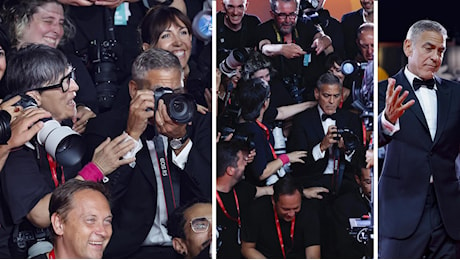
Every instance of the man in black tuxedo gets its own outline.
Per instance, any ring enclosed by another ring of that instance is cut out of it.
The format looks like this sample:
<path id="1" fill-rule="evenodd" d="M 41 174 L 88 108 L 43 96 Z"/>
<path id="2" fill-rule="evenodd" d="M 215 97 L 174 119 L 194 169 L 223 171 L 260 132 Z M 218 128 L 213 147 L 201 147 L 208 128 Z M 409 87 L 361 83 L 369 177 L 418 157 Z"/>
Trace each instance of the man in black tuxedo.
<path id="1" fill-rule="evenodd" d="M 395 75 L 387 80 L 379 83 L 379 146 L 386 145 L 387 149 L 379 185 L 379 258 L 458 258 L 460 234 L 460 207 L 459 177 L 455 174 L 455 159 L 459 151 L 460 139 L 458 132 L 460 128 L 460 87 L 458 83 L 439 78 L 433 75 L 439 70 L 446 47 L 447 31 L 439 22 L 427 20 L 419 20 L 410 27 L 403 45 L 404 52 L 408 59 L 408 64 Z"/>
<path id="2" fill-rule="evenodd" d="M 363 151 L 362 132 L 362 125 L 359 116 L 347 110 L 339 110 L 338 106 L 341 100 L 342 85 L 339 79 L 331 73 L 325 73 L 319 78 L 317 86 L 314 91 L 318 105 L 308 109 L 297 115 L 294 120 L 287 146 L 288 151 L 301 150 L 307 150 L 308 154 L 304 164 L 294 164 L 291 166 L 293 170 L 293 176 L 299 180 L 304 187 L 321 186 L 328 188 L 333 193 L 338 193 L 340 185 L 334 177 L 338 174 L 334 169 L 334 163 L 338 163 L 345 166 L 343 173 L 343 189 L 350 188 L 349 183 L 354 185 L 353 172 L 351 163 Z M 351 130 L 355 137 L 356 147 L 345 147 L 343 138 L 338 138 L 337 129 L 346 129 Z M 334 153 L 339 155 L 334 157 Z"/>
<path id="3" fill-rule="evenodd" d="M 100 115 L 89 123 L 85 135 L 89 148 L 93 147 L 108 137 L 113 137 L 124 131 L 137 142 L 137 147 L 124 157 L 136 156 L 136 162 L 119 168 L 109 176 L 107 183 L 111 192 L 113 203 L 113 235 L 103 257 L 110 258 L 175 258 L 179 256 L 173 251 L 171 239 L 165 226 L 168 214 L 181 203 L 199 197 L 211 200 L 211 127 L 210 114 L 203 115 L 195 112 L 191 123 L 180 123 L 172 119 L 163 99 L 155 100 L 154 91 L 162 87 L 170 88 L 176 93 L 183 92 L 183 72 L 179 61 L 175 55 L 167 51 L 151 48 L 140 54 L 133 63 L 132 76 L 129 86 L 131 101 L 129 106 L 119 107 Z"/>

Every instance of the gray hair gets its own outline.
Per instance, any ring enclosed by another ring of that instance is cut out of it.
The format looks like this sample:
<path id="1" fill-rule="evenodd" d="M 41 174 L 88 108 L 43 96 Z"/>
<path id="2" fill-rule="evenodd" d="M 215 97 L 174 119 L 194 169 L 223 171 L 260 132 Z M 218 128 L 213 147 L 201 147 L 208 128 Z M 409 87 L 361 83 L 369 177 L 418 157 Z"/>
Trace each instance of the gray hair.
<path id="1" fill-rule="evenodd" d="M 300 10 L 299 9 L 300 4 L 300 0 L 269 0 L 270 2 L 270 6 L 272 11 L 275 12 L 277 11 L 278 7 L 278 2 L 286 2 L 284 3 L 295 2 L 296 4 L 296 11 Z"/>
<path id="2" fill-rule="evenodd" d="M 33 89 L 38 89 L 48 84 L 56 82 L 61 79 L 69 65 L 67 58 L 60 50 L 41 44 L 29 44 L 13 53 L 8 59 L 8 63 L 6 77 L 6 87 L 5 94 L 18 94 L 26 92 Z"/>
<path id="3" fill-rule="evenodd" d="M 447 30 L 439 23 L 435 21 L 429 20 L 419 20 L 410 27 L 405 38 L 414 42 L 415 42 L 421 34 L 422 33 L 428 31 L 436 32 L 440 33 L 443 37 L 445 42 L 448 36 L 447 34 Z"/>
<path id="4" fill-rule="evenodd" d="M 147 73 L 152 70 L 179 70 L 183 75 L 183 70 L 179 60 L 175 55 L 168 51 L 162 49 L 154 48 L 150 48 L 140 54 L 135 60 L 132 66 L 132 78 L 138 85 L 142 86 L 145 79 Z"/>

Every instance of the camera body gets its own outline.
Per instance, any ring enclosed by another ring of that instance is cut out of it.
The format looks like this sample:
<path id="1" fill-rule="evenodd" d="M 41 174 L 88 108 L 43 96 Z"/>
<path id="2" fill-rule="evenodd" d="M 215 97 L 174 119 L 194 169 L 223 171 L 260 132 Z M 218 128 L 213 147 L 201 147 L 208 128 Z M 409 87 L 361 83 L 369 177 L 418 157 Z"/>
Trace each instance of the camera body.
<path id="1" fill-rule="evenodd" d="M 89 47 L 89 56 L 91 60 L 91 69 L 93 72 L 93 78 L 96 86 L 97 98 L 101 112 L 111 108 L 115 97 L 119 88 L 117 84 L 118 79 L 116 62 L 121 51 L 118 43 L 114 38 L 109 40 L 106 40 L 100 43 L 96 40 L 91 41 Z"/>
<path id="2" fill-rule="evenodd" d="M 366 244 L 373 239 L 373 229 L 371 224 L 371 220 L 368 218 L 349 218 L 349 222 L 350 226 L 349 230 L 349 234 L 353 237 L 360 243 Z"/>
<path id="3" fill-rule="evenodd" d="M 243 65 L 243 63 L 247 60 L 249 56 L 249 52 L 244 48 L 237 48 L 232 50 L 226 58 L 219 64 L 219 68 L 221 72 L 227 76 L 229 78 L 230 78 L 236 74 L 236 71 L 238 67 Z"/>
<path id="4" fill-rule="evenodd" d="M 355 150 L 360 144 L 360 141 L 358 137 L 352 130 L 346 128 L 344 129 L 337 129 L 336 136 L 333 138 L 336 140 L 340 140 L 340 138 L 343 138 L 346 152 Z"/>
<path id="5" fill-rule="evenodd" d="M 154 93 L 155 103 L 155 109 L 157 109 L 159 100 L 162 99 L 166 105 L 168 114 L 173 121 L 184 124 L 192 121 L 194 115 L 197 109 L 197 106 L 193 96 L 183 93 L 176 93 L 170 88 L 162 87 L 155 89 Z"/>
<path id="6" fill-rule="evenodd" d="M 283 78 L 283 82 L 289 93 L 293 99 L 297 104 L 304 102 L 303 91 L 304 93 L 305 89 L 300 87 L 300 82 L 301 84 L 302 80 L 300 76 L 296 74 L 288 76 L 287 76 Z"/>
<path id="7" fill-rule="evenodd" d="M 45 147 L 46 152 L 52 156 L 60 165 L 67 166 L 73 166 L 80 162 L 85 152 L 85 147 L 81 135 L 67 126 L 63 126 L 57 121 L 51 118 L 41 119 L 44 123 L 43 127 L 36 135 L 37 142 L 41 145 Z M 25 94 L 21 94 L 21 99 L 13 106 L 21 106 L 25 109 L 39 106 L 33 97 Z"/>

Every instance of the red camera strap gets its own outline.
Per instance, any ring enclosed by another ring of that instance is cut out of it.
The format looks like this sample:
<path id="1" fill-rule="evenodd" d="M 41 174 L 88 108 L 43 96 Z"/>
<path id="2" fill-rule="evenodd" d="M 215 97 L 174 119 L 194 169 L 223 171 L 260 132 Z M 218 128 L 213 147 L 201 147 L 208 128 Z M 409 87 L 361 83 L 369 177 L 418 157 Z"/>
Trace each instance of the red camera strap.
<path id="1" fill-rule="evenodd" d="M 277 159 L 278 158 L 273 147 L 269 141 L 270 136 L 269 133 L 269 129 L 262 123 L 258 120 L 256 120 L 256 122 L 260 128 L 262 128 L 265 132 L 266 138 L 270 147 L 272 154 L 274 159 Z"/>
<path id="2" fill-rule="evenodd" d="M 281 249 L 282 250 L 283 258 L 286 259 L 285 247 L 284 244 L 281 229 L 280 225 L 279 220 L 275 206 L 274 202 L 273 204 L 273 209 L 275 218 L 275 222 L 276 226 Z M 294 232 L 295 222 L 295 215 L 294 218 L 291 222 L 290 235 L 292 245 L 293 243 Z"/>
<path id="3" fill-rule="evenodd" d="M 239 203 L 235 189 L 233 187 L 233 191 L 236 207 L 238 216 L 237 217 L 237 218 L 230 216 L 230 215 L 226 209 L 220 196 L 218 191 L 216 189 L 216 198 L 220 207 L 227 218 L 238 223 L 238 226 L 241 226 L 240 211 L 239 207 Z"/>
<path id="4" fill-rule="evenodd" d="M 60 184 L 58 180 L 57 173 L 57 162 L 53 159 L 51 155 L 47 154 L 47 159 L 50 167 L 51 175 L 52 178 L 56 187 L 58 187 Z M 63 168 L 61 165 L 61 184 L 64 184 L 65 182 L 65 177 Z"/>

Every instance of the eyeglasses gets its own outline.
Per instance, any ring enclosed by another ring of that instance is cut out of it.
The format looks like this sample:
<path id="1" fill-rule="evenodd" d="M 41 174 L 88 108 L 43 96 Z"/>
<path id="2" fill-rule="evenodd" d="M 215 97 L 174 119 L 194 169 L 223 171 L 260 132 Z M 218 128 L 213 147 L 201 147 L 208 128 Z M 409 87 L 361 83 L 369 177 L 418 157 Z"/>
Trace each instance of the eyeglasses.
<path id="1" fill-rule="evenodd" d="M 199 217 L 192 219 L 190 222 L 192 230 L 192 231 L 196 233 L 200 233 L 207 232 L 211 222 L 210 221 L 208 218 L 204 217 Z"/>
<path id="2" fill-rule="evenodd" d="M 76 79 L 75 74 L 75 68 L 73 67 L 71 67 L 71 71 L 61 79 L 60 83 L 47 86 L 37 89 L 39 91 L 49 90 L 50 89 L 61 88 L 63 92 L 67 92 L 68 91 L 70 87 L 71 79 L 75 80 Z"/>
<path id="3" fill-rule="evenodd" d="M 294 19 L 299 15 L 297 14 L 299 13 L 293 12 L 289 14 L 283 13 L 278 13 L 274 12 L 275 15 L 279 18 L 283 20 L 286 20 L 287 18 Z"/>

